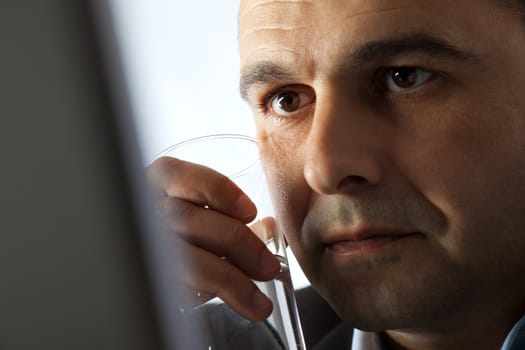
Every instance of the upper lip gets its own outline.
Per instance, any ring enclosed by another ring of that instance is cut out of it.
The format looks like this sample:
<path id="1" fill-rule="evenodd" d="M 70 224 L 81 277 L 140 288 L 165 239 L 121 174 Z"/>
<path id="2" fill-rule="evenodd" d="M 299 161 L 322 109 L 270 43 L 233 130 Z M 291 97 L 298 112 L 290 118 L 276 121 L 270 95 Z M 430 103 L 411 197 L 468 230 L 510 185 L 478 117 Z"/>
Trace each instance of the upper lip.
<path id="1" fill-rule="evenodd" d="M 398 237 L 409 235 L 416 234 L 417 232 L 407 230 L 403 230 L 392 228 L 383 227 L 383 228 L 378 227 L 376 228 L 364 228 L 349 230 L 341 230 L 332 232 L 326 235 L 322 242 L 326 245 L 330 245 L 345 241 L 359 241 L 382 237 L 395 236 L 400 236 Z"/>

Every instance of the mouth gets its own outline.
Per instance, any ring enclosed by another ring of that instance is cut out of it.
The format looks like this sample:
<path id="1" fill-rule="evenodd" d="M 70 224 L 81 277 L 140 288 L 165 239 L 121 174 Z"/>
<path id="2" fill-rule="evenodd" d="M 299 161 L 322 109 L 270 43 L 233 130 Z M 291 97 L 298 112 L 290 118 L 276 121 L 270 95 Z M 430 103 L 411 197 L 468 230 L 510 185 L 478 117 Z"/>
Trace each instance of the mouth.
<path id="1" fill-rule="evenodd" d="M 325 250 L 333 254 L 342 256 L 360 254 L 368 254 L 379 251 L 407 238 L 421 234 L 418 232 L 406 232 L 391 230 L 363 230 L 359 231 L 341 232 L 331 235 L 329 239 L 325 240 L 324 245 Z"/>

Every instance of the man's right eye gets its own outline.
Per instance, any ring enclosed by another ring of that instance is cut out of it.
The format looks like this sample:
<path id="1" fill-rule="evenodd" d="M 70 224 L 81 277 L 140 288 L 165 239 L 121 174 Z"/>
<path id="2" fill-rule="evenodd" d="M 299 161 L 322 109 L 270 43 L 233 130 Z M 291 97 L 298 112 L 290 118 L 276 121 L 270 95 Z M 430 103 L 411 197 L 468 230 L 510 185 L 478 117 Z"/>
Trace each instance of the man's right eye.
<path id="1" fill-rule="evenodd" d="M 267 101 L 267 106 L 269 114 L 275 117 L 280 118 L 284 118 L 289 116 L 312 102 L 313 98 L 308 94 L 303 92 L 293 91 L 283 91 L 275 94 L 269 97 Z"/>

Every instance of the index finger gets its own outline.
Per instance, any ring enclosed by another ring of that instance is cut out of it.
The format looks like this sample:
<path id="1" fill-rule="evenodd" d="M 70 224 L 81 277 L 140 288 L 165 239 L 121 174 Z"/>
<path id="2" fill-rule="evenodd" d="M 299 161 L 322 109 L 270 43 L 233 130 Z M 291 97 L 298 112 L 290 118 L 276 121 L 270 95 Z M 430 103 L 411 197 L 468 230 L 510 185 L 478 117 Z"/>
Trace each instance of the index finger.
<path id="1" fill-rule="evenodd" d="M 226 176 L 217 172 L 210 168 L 197 164 L 170 157 L 161 157 L 154 161 L 149 168 L 148 177 L 155 187 L 160 188 L 167 196 L 180 198 L 200 206 L 206 206 L 246 223 L 251 221 L 256 216 L 257 210 L 254 204 L 244 192 L 233 182 Z"/>

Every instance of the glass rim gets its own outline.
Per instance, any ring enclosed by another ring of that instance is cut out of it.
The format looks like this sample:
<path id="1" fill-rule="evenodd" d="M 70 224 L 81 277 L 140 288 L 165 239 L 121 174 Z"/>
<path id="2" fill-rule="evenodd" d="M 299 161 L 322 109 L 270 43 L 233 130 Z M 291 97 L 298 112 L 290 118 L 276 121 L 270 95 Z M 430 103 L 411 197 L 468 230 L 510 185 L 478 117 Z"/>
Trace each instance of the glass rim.
<path id="1" fill-rule="evenodd" d="M 249 141 L 257 145 L 258 143 L 256 138 L 251 136 L 241 134 L 229 133 L 221 133 L 217 134 L 212 134 L 199 136 L 188 139 L 182 141 L 167 147 L 161 151 L 157 153 L 153 160 L 157 159 L 161 157 L 165 154 L 175 149 L 185 145 L 200 141 L 219 139 L 237 139 Z"/>

